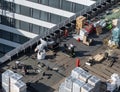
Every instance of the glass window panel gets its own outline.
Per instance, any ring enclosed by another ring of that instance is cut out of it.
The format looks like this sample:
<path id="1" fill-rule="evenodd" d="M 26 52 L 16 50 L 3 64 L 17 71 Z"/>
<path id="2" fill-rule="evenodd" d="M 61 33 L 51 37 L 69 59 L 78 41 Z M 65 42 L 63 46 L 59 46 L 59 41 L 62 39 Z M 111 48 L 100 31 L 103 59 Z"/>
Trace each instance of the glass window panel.
<path id="1" fill-rule="evenodd" d="M 49 0 L 49 6 L 57 8 L 61 7 L 60 6 L 60 0 Z"/>
<path id="2" fill-rule="evenodd" d="M 14 50 L 14 48 L 6 45 L 4 48 L 4 52 L 6 53 L 12 50 L 13 48 Z"/>
<path id="3" fill-rule="evenodd" d="M 71 11 L 71 4 L 72 6 L 71 2 L 65 1 L 67 0 L 62 0 L 62 4 L 61 8 L 68 11 Z"/>
<path id="4" fill-rule="evenodd" d="M 78 12 L 84 8 L 84 6 L 79 4 L 76 4 L 75 7 L 75 12 Z"/>
<path id="5" fill-rule="evenodd" d="M 15 42 L 18 42 L 19 44 L 19 35 L 13 34 L 13 38 L 12 36 L 13 39 L 11 39 Z"/>
<path id="6" fill-rule="evenodd" d="M 33 32 L 37 34 L 39 34 L 39 26 L 35 25 L 33 25 Z"/>
<path id="7" fill-rule="evenodd" d="M 49 0 L 41 0 L 41 4 L 48 5 Z"/>
<path id="8" fill-rule="evenodd" d="M 19 14 L 20 14 L 20 8 L 21 6 L 16 4 L 15 7 L 15 12 Z"/>
<path id="9" fill-rule="evenodd" d="M 2 34 L 2 38 L 8 40 L 10 40 L 10 32 L 3 31 Z"/>
<path id="10" fill-rule="evenodd" d="M 30 1 L 38 3 L 39 0 L 27 0 Z"/>
<path id="11" fill-rule="evenodd" d="M 3 44 L 0 44 L 0 52 L 3 52 L 4 50 L 4 49 L 3 46 L 4 48 Z"/>
<path id="12" fill-rule="evenodd" d="M 40 19 L 46 21 L 48 20 L 48 16 L 47 18 L 48 14 L 49 13 L 42 11 L 41 11 L 40 15 Z"/>
<path id="13" fill-rule="evenodd" d="M 22 14 L 28 16 L 30 16 L 30 8 L 23 6 L 21 6 L 21 11 L 20 9 L 21 13 Z"/>
<path id="14" fill-rule="evenodd" d="M 29 23 L 21 21 L 20 24 L 21 22 L 20 27 L 20 28 L 26 31 L 29 31 Z"/>
<path id="15" fill-rule="evenodd" d="M 19 38 L 20 41 L 18 42 L 22 44 L 28 41 L 29 39 L 27 37 L 19 36 L 20 40 Z"/>
<path id="16" fill-rule="evenodd" d="M 33 9 L 33 18 L 35 18 L 39 19 L 40 15 L 40 11 L 35 9 Z"/>
<path id="17" fill-rule="evenodd" d="M 57 24 L 60 22 L 60 16 L 59 16 L 52 14 L 51 13 L 50 22 Z"/>
<path id="18" fill-rule="evenodd" d="M 20 28 L 20 25 L 19 20 L 15 20 L 15 26 L 16 28 Z"/>

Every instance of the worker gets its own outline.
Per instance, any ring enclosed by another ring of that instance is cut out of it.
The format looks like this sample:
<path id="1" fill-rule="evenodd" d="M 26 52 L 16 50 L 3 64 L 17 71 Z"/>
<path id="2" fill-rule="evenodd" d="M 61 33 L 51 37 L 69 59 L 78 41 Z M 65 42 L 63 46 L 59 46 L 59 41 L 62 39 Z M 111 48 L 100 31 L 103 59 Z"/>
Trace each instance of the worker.
<path id="1" fill-rule="evenodd" d="M 40 50 L 42 51 L 38 51 L 37 55 L 37 59 L 40 60 L 45 59 L 46 54 L 45 50 Z"/>
<path id="2" fill-rule="evenodd" d="M 70 44 L 68 48 L 69 52 L 69 53 L 72 57 L 74 54 L 74 47 L 76 47 L 72 44 Z"/>
<path id="3" fill-rule="evenodd" d="M 35 52 L 40 51 L 44 49 L 44 45 L 40 44 L 35 48 L 34 52 L 35 50 Z"/>
<path id="4" fill-rule="evenodd" d="M 64 37 L 67 37 L 68 35 L 68 30 L 66 28 L 64 35 Z"/>
<path id="5" fill-rule="evenodd" d="M 21 62 L 17 61 L 15 63 L 15 68 L 18 69 L 20 63 Z"/>

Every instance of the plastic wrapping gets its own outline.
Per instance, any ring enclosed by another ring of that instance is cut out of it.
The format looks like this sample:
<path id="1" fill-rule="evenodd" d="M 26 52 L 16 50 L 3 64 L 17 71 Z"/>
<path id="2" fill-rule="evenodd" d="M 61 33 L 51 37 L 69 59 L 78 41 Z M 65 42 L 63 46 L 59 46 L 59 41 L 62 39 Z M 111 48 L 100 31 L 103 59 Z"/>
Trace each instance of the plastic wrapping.
<path id="1" fill-rule="evenodd" d="M 89 81 L 88 80 L 92 75 L 89 73 L 85 71 L 83 72 L 79 75 L 79 79 L 85 82 Z"/>
<path id="2" fill-rule="evenodd" d="M 76 79 L 71 76 L 70 76 L 66 78 L 65 81 L 65 86 L 70 89 L 72 90 L 73 84 L 73 83 Z"/>
<path id="3" fill-rule="evenodd" d="M 94 92 L 94 86 L 93 86 L 88 83 L 87 83 L 81 88 L 81 92 Z"/>
<path id="4" fill-rule="evenodd" d="M 71 73 L 71 76 L 74 78 L 79 78 L 79 76 L 82 72 L 86 72 L 82 69 L 83 68 L 77 67 L 73 69 Z"/>
<path id="5" fill-rule="evenodd" d="M 84 83 L 86 82 L 84 82 L 80 80 L 77 80 L 73 82 L 73 91 L 71 92 L 81 92 L 81 87 L 86 84 Z"/>
<path id="6" fill-rule="evenodd" d="M 9 84 L 10 80 L 10 76 L 14 74 L 14 72 L 10 70 L 8 70 L 3 73 L 2 74 L 2 82 L 8 84 Z"/>
<path id="7" fill-rule="evenodd" d="M 20 80 L 18 81 L 14 84 L 12 89 L 14 89 L 10 91 L 13 92 L 26 92 L 26 84 Z"/>

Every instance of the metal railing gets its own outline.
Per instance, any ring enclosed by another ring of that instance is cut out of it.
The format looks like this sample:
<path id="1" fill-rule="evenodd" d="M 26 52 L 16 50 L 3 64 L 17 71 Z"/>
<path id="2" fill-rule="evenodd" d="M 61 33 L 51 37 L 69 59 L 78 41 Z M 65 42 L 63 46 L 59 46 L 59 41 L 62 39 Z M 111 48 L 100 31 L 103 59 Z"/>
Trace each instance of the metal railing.
<path id="1" fill-rule="evenodd" d="M 44 33 L 44 36 L 43 34 L 36 37 L 32 39 L 18 47 L 7 53 L 2 57 L 0 59 L 0 63 L 3 63 L 8 60 L 11 60 L 11 57 L 17 54 L 22 51 L 26 51 L 24 50 L 28 48 L 28 47 L 32 47 L 34 44 L 39 42 L 39 39 L 45 37 L 51 33 L 52 33 L 62 27 L 69 23 L 70 23 L 74 20 L 79 16 L 84 14 L 89 11 L 90 11 L 94 8 L 95 8 L 99 5 L 100 5 L 104 2 L 106 2 L 106 0 L 98 0 L 97 2 L 89 7 L 85 8 L 79 12 L 69 18 L 68 18 L 64 21 L 59 24 L 58 24 L 52 28 L 48 30 L 48 31 Z"/>

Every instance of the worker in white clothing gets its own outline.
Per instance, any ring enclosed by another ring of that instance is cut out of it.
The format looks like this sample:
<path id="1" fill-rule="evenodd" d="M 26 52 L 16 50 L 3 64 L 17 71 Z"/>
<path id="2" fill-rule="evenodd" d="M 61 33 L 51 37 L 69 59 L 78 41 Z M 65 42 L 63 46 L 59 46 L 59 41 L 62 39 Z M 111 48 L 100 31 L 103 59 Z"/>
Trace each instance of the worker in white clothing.
<path id="1" fill-rule="evenodd" d="M 45 59 L 45 58 L 46 55 L 45 50 L 40 50 L 42 51 L 38 51 L 37 55 L 37 59 L 40 60 Z"/>

